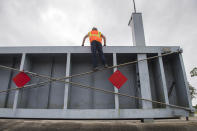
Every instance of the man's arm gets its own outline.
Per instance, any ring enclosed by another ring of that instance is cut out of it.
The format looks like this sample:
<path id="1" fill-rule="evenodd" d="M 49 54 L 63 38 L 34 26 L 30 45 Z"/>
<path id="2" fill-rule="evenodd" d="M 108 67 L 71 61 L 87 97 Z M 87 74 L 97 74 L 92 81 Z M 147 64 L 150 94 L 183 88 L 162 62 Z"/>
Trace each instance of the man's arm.
<path id="1" fill-rule="evenodd" d="M 88 39 L 88 35 L 89 34 L 85 35 L 83 39 L 82 46 L 84 46 L 84 44 L 87 37 Z"/>
<path id="2" fill-rule="evenodd" d="M 104 46 L 106 46 L 106 38 L 102 33 L 101 36 L 104 40 Z"/>

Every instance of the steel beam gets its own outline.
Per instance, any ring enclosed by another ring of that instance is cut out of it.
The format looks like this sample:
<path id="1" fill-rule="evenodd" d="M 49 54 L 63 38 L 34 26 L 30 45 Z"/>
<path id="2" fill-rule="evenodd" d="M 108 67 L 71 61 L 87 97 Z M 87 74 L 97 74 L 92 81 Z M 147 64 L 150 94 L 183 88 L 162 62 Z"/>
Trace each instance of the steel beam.
<path id="1" fill-rule="evenodd" d="M 166 104 L 169 104 L 168 93 L 166 81 L 165 74 L 164 70 L 162 57 L 157 58 L 159 59 L 159 63 L 161 75 L 162 83 L 162 88 L 164 93 L 165 101 Z M 160 55 L 161 55 L 161 53 L 157 54 Z M 166 108 L 169 108 L 167 105 Z"/>
<path id="2" fill-rule="evenodd" d="M 18 102 L 19 90 L 16 90 L 14 99 L 13 108 L 14 112 L 15 111 L 18 105 Z M 24 68 L 26 56 L 26 53 L 23 53 L 22 56 L 20 67 L 20 70 L 21 72 Z"/>
<path id="3" fill-rule="evenodd" d="M 150 83 L 149 74 L 147 61 L 140 61 L 139 63 L 138 61 L 139 76 L 140 82 L 141 94 L 142 98 L 152 100 L 150 87 Z M 147 109 L 152 108 L 152 103 L 146 101 L 142 101 L 142 107 L 143 109 Z M 137 56 L 138 60 L 145 59 L 147 58 L 146 55 L 147 54 L 138 54 Z"/>
<path id="4" fill-rule="evenodd" d="M 1 47 L 0 50 L 0 54 L 17 54 L 15 53 L 23 54 L 21 53 L 33 54 L 36 53 L 34 54 L 42 53 L 40 54 L 49 53 L 70 53 L 91 53 L 90 47 L 88 46 L 83 47 L 79 46 L 42 46 L 35 46 L 33 47 Z M 172 51 L 176 51 L 181 48 L 178 46 L 141 46 L 140 47 L 136 46 L 106 46 L 108 47 L 103 47 L 103 52 L 106 53 L 162 53 L 163 48 L 167 48 Z"/>
<path id="5" fill-rule="evenodd" d="M 183 73 L 184 84 L 187 96 L 188 99 L 187 99 L 189 107 L 191 110 L 194 110 L 192 106 L 190 93 L 189 88 L 188 80 L 187 79 L 185 69 L 183 60 L 182 55 L 183 54 L 179 54 L 179 57 L 181 69 Z"/>
<path id="6" fill-rule="evenodd" d="M 69 84 L 65 84 L 64 100 L 64 109 L 67 109 L 68 107 L 68 100 L 69 96 L 68 98 L 69 94 Z M 71 54 L 69 53 L 67 53 L 67 57 L 66 68 L 66 77 L 70 76 L 70 69 L 71 65 L 70 67 L 71 63 Z M 71 79 L 66 79 L 67 82 L 71 81 L 69 80 Z"/>
<path id="7" fill-rule="evenodd" d="M 115 98 L 115 109 L 119 109 L 119 97 L 116 93 Z M 113 66 L 116 66 L 117 64 L 117 58 L 116 53 L 113 53 Z M 114 92 L 117 93 L 118 93 L 118 89 L 114 86 Z M 116 72 L 117 70 L 117 68 L 113 68 L 113 72 Z"/>

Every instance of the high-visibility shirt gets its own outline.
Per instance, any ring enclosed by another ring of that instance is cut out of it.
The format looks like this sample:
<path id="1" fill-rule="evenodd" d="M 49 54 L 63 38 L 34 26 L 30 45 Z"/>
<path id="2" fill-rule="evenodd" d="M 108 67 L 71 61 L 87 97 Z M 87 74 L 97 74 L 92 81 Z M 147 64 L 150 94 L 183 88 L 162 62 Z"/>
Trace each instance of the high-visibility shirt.
<path id="1" fill-rule="evenodd" d="M 95 40 L 101 43 L 102 43 L 102 41 L 101 32 L 100 32 L 96 30 L 93 30 L 88 33 L 88 34 L 90 42 L 90 43 Z"/>

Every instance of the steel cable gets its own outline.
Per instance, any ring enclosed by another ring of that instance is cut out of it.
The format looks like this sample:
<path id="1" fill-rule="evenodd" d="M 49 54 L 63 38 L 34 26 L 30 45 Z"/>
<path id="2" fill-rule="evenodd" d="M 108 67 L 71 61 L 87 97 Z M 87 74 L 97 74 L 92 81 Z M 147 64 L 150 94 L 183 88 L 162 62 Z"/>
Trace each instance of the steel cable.
<path id="1" fill-rule="evenodd" d="M 160 55 L 146 58 L 146 59 L 137 60 L 125 63 L 119 64 L 120 65 L 111 66 L 107 68 L 100 68 L 96 71 L 97 73 L 99 71 L 103 71 L 109 69 L 115 68 L 123 66 L 128 66 L 126 65 L 134 64 L 141 61 L 149 60 L 164 56 L 171 55 L 169 54 L 180 53 L 178 52 L 169 52 L 171 53 L 167 53 Z M 18 69 L 12 68 L 7 66 L 1 65 L 0 64 L 0 68 L 9 69 L 7 70 L 12 70 L 20 72 L 24 72 L 31 75 L 31 76 L 36 77 L 40 77 L 47 78 L 48 80 L 48 75 L 47 77 L 44 75 L 39 74 L 39 75 L 36 73 L 28 71 L 21 71 Z M 96 72 L 92 70 L 90 71 L 81 73 L 68 76 L 66 76 L 62 78 L 57 78 L 61 80 L 69 79 L 75 77 L 86 75 L 94 73 Z M 12 90 L 16 90 L 15 87 L 14 89 L 4 90 L 5 91 L 0 91 L 0 93 L 7 92 Z M 38 84 L 53 82 L 50 80 L 48 81 L 37 83 Z M 28 84 L 27 86 L 29 86 Z"/>
<path id="2" fill-rule="evenodd" d="M 67 79 L 78 76 L 82 76 L 88 74 L 94 73 L 96 71 L 91 71 L 83 73 L 73 75 L 62 78 L 55 78 L 44 75 L 41 75 L 33 72 L 25 71 L 21 71 L 18 69 L 13 68 L 1 65 L 0 64 L 0 68 L 2 68 L 16 71 L 20 72 L 24 72 L 29 74 L 33 76 L 45 78 L 49 80 L 50 81 L 43 82 L 36 84 L 28 85 L 21 88 L 20 89 L 26 88 L 29 87 L 28 89 L 33 87 L 34 86 L 45 84 L 49 82 L 57 81 L 62 82 L 69 84 L 75 85 L 83 88 L 87 88 L 96 90 L 102 92 L 106 93 L 115 94 L 121 96 L 123 96 L 140 100 L 142 100 L 154 103 L 165 105 L 176 108 L 183 109 L 189 111 L 191 111 L 191 109 L 186 107 L 179 106 L 165 103 L 163 102 L 151 100 L 143 98 L 132 96 L 131 96 L 127 94 L 118 93 L 111 91 L 98 88 L 81 84 L 80 83 L 72 82 L 65 81 L 65 79 Z M 178 52 L 172 52 L 168 53 L 156 56 L 151 57 L 144 59 L 134 61 L 121 64 L 115 66 L 111 66 L 107 68 L 103 68 L 97 70 L 100 71 L 101 71 L 113 68 L 115 68 L 132 64 L 142 61 L 148 60 L 160 57 L 165 56 L 176 53 L 180 53 Z M 19 89 L 20 88 L 14 88 L 12 89 L 1 91 L 0 92 L 1 93 Z M 36 87 L 35 87 L 33 88 L 38 88 Z"/>

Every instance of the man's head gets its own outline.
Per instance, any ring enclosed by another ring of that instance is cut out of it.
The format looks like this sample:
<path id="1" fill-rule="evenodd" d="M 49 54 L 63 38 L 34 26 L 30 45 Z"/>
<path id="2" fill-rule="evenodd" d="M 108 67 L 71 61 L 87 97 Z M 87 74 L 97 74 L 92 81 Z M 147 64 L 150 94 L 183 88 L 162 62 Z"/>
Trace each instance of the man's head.
<path id="1" fill-rule="evenodd" d="M 92 30 L 97 30 L 97 28 L 95 27 L 93 27 Z"/>

